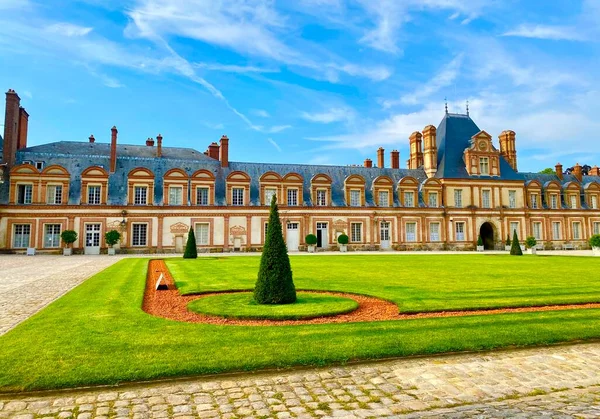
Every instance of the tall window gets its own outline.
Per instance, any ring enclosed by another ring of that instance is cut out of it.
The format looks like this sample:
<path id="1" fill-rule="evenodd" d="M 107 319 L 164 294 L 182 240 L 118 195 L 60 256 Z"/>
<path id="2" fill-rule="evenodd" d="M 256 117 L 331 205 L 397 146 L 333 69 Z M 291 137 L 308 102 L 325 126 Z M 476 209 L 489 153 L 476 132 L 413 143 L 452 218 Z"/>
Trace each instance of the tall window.
<path id="1" fill-rule="evenodd" d="M 326 192 L 328 191 L 324 190 L 317 190 L 316 193 L 317 202 L 317 206 L 325 206 L 327 205 Z"/>
<path id="2" fill-rule="evenodd" d="M 388 207 L 389 205 L 389 191 L 379 191 L 378 194 L 378 202 L 379 206 L 384 207 Z"/>
<path id="3" fill-rule="evenodd" d="M 209 243 L 209 224 L 207 223 L 196 223 L 195 228 L 196 245 L 208 245 Z"/>
<path id="4" fill-rule="evenodd" d="M 460 189 L 455 189 L 454 192 L 454 199 L 455 207 L 458 208 L 462 208 L 463 205 L 462 200 L 462 190 Z"/>
<path id="5" fill-rule="evenodd" d="M 146 205 L 147 203 L 147 189 L 149 189 L 145 186 L 135 186 L 134 189 L 134 204 L 137 205 Z"/>
<path id="6" fill-rule="evenodd" d="M 15 224 L 14 227 L 13 244 L 13 248 L 26 248 L 30 246 L 30 242 L 31 226 L 30 224 Z"/>
<path id="7" fill-rule="evenodd" d="M 60 242 L 61 224 L 46 224 L 44 230 L 44 248 L 55 248 L 60 247 Z"/>
<path id="8" fill-rule="evenodd" d="M 148 224 L 135 224 L 135 222 L 132 226 L 132 246 L 147 246 L 147 232 Z"/>
<path id="9" fill-rule="evenodd" d="M 235 206 L 243 206 L 244 204 L 244 188 L 233 188 L 232 191 L 232 204 Z"/>
<path id="10" fill-rule="evenodd" d="M 512 190 L 510 190 L 509 193 L 509 208 L 516 208 L 516 191 Z"/>
<path id="11" fill-rule="evenodd" d="M 600 234 L 600 222 L 594 222 L 593 225 L 593 234 Z"/>
<path id="12" fill-rule="evenodd" d="M 101 202 L 101 186 L 95 185 L 93 186 L 88 186 L 88 204 L 99 205 Z"/>
<path id="13" fill-rule="evenodd" d="M 17 203 L 20 204 L 31 204 L 32 202 L 32 185 L 18 185 L 17 192 Z"/>
<path id="14" fill-rule="evenodd" d="M 416 223 L 410 222 L 411 223 L 406 223 L 406 241 L 409 242 L 415 242 L 416 240 Z"/>
<path id="15" fill-rule="evenodd" d="M 438 223 L 430 223 L 430 241 L 434 242 L 435 241 L 439 241 L 440 239 L 439 230 L 440 232 L 440 224 Z"/>
<path id="16" fill-rule="evenodd" d="M 170 187 L 169 188 L 169 205 L 182 205 L 183 201 L 183 187 L 179 186 L 172 186 Z"/>
<path id="17" fill-rule="evenodd" d="M 407 207 L 414 207 L 415 205 L 414 196 L 414 192 L 404 192 L 404 206 Z"/>
<path id="18" fill-rule="evenodd" d="M 489 175 L 489 159 L 486 157 L 482 157 L 479 159 L 480 169 L 480 174 L 483 175 Z"/>
<path id="19" fill-rule="evenodd" d="M 351 241 L 354 242 L 361 242 L 362 240 L 362 223 L 351 223 Z"/>
<path id="20" fill-rule="evenodd" d="M 491 207 L 490 198 L 490 191 L 488 190 L 483 190 L 482 193 L 482 208 L 489 208 Z"/>
<path id="21" fill-rule="evenodd" d="M 561 238 L 561 233 L 560 231 L 561 227 L 561 223 L 559 222 L 553 222 L 552 225 L 552 230 L 553 240 L 560 240 Z"/>
<path id="22" fill-rule="evenodd" d="M 288 189 L 287 192 L 287 205 L 290 206 L 297 206 L 298 204 L 298 189 Z"/>
<path id="23" fill-rule="evenodd" d="M 197 205 L 203 206 L 207 206 L 209 203 L 209 188 L 205 187 L 198 187 L 196 190 L 196 201 Z"/>
<path id="24" fill-rule="evenodd" d="M 519 223 L 517 222 L 511 222 L 510 225 L 510 232 L 511 240 L 515 232 L 517 232 L 517 235 L 519 235 Z"/>
<path id="25" fill-rule="evenodd" d="M 550 198 L 551 202 L 551 209 L 557 209 L 558 205 L 558 201 L 557 196 L 556 194 L 552 194 Z"/>
<path id="26" fill-rule="evenodd" d="M 575 195 L 571 195 L 570 198 L 570 205 L 572 209 L 576 209 L 577 207 L 577 196 Z"/>
<path id="27" fill-rule="evenodd" d="M 592 209 L 597 209 L 598 207 L 598 202 L 597 195 L 592 195 L 591 198 L 591 205 Z"/>
<path id="28" fill-rule="evenodd" d="M 438 196 L 437 192 L 430 192 L 428 198 L 428 203 L 429 207 L 438 207 Z"/>
<path id="29" fill-rule="evenodd" d="M 531 195 L 531 203 L 532 209 L 538 209 L 538 194 L 534 194 L 536 193 L 532 194 Z"/>
<path id="30" fill-rule="evenodd" d="M 573 226 L 572 224 L 573 230 L 573 239 L 576 240 L 580 240 L 581 238 L 581 226 L 580 222 L 573 222 Z"/>
<path id="31" fill-rule="evenodd" d="M 277 190 L 274 188 L 266 188 L 264 192 L 265 197 L 264 204 L 265 205 L 270 205 L 272 201 L 273 196 L 275 196 Z"/>
<path id="32" fill-rule="evenodd" d="M 47 188 L 47 204 L 61 204 L 62 202 L 62 185 L 48 185 Z"/>
<path id="33" fill-rule="evenodd" d="M 465 239 L 465 223 L 463 222 L 457 222 L 455 226 L 456 237 L 456 241 L 464 241 Z"/>
<path id="34" fill-rule="evenodd" d="M 536 240 L 542 240 L 542 226 L 541 222 L 534 222 L 532 225 L 533 235 Z"/>
<path id="35" fill-rule="evenodd" d="M 350 193 L 350 206 L 356 207 L 361 205 L 360 196 L 360 191 L 358 190 L 351 190 Z"/>

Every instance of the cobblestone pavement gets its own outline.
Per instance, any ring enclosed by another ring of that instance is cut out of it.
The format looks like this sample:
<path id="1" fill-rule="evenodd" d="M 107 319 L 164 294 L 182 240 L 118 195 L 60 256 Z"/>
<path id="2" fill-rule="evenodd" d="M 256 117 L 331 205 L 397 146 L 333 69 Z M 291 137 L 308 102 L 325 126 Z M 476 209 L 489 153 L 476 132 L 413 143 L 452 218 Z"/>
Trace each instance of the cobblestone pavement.
<path id="1" fill-rule="evenodd" d="M 0 336 L 40 310 L 51 302 L 58 298 L 86 279 L 121 259 L 119 256 L 72 256 L 68 257 L 44 255 L 29 256 L 19 255 L 2 255 L 0 259 Z"/>
<path id="2" fill-rule="evenodd" d="M 210 377 L 178 381 L 59 393 L 43 396 L 23 396 L 11 399 L 0 396 L 0 418 L 10 417 L 25 418 L 43 417 L 76 418 L 127 418 L 191 417 L 212 418 L 296 418 L 435 417 L 548 417 L 565 418 L 578 417 L 583 418 L 600 417 L 600 342 L 479 354 L 463 354 L 439 357 L 407 359 L 320 369 Z"/>

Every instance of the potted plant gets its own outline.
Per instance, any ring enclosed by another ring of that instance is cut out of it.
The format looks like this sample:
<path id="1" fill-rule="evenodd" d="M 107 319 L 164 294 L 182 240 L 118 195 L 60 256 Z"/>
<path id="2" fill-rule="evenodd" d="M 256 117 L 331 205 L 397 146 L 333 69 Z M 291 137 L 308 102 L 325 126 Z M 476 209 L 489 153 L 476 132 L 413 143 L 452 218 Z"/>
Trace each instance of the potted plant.
<path id="1" fill-rule="evenodd" d="M 63 255 L 67 256 L 72 254 L 72 244 L 76 241 L 78 236 L 76 231 L 72 230 L 65 230 L 61 233 L 61 237 L 62 241 L 66 244 L 66 246 L 63 250 Z"/>
<path id="2" fill-rule="evenodd" d="M 349 241 L 349 239 L 347 235 L 345 234 L 340 234 L 342 235 L 338 236 L 337 241 L 339 243 L 341 252 L 346 252 L 347 250 L 347 245 Z"/>
<path id="3" fill-rule="evenodd" d="M 594 256 L 600 256 L 600 234 L 595 234 L 590 237 L 589 242 L 589 243 L 592 248 L 592 249 Z"/>
<path id="4" fill-rule="evenodd" d="M 108 254 L 111 255 L 115 255 L 115 250 L 114 245 L 118 243 L 120 243 L 119 242 L 121 238 L 121 234 L 116 230 L 111 230 L 105 233 L 105 239 L 106 243 L 110 246 L 108 249 Z"/>
<path id="5" fill-rule="evenodd" d="M 316 246 L 317 242 L 317 237 L 313 234 L 309 234 L 305 237 L 305 241 L 308 246 L 308 252 L 310 253 L 314 253 L 315 251 Z"/>
<path id="6" fill-rule="evenodd" d="M 505 249 L 506 251 L 510 251 L 511 249 L 511 241 L 510 236 L 511 235 L 507 234 L 507 238 L 505 244 Z"/>
<path id="7" fill-rule="evenodd" d="M 483 241 L 481 236 L 479 234 L 477 241 L 477 251 L 479 252 L 483 252 L 484 250 L 484 246 Z"/>
<path id="8" fill-rule="evenodd" d="M 526 238 L 525 243 L 527 249 L 527 253 L 530 254 L 536 254 L 536 250 L 535 246 L 537 245 L 537 241 L 534 236 L 530 236 Z"/>

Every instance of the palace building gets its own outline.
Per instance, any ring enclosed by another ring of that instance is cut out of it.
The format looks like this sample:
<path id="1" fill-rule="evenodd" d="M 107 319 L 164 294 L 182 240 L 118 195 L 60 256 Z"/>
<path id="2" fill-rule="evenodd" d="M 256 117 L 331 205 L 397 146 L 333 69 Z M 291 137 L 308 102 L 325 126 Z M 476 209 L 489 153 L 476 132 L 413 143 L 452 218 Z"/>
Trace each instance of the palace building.
<path id="1" fill-rule="evenodd" d="M 230 143 L 226 135 L 203 152 L 188 148 L 168 147 L 168 140 L 159 134 L 142 145 L 127 144 L 118 138 L 118 128 L 112 127 L 110 142 L 97 142 L 92 134 L 86 142 L 62 141 L 27 147 L 28 116 L 15 90 L 7 91 L 4 134 L 0 141 L 2 156 L 0 195 L 0 250 L 11 252 L 34 248 L 39 252 L 58 252 L 62 246 L 59 233 L 68 229 L 78 232 L 75 251 L 95 255 L 107 249 L 103 234 L 112 229 L 122 232 L 121 250 L 131 252 L 182 252 L 190 226 L 194 229 L 199 251 L 260 250 L 264 242 L 271 197 L 277 195 L 285 238 L 290 251 L 305 249 L 305 235 L 312 233 L 318 236 L 318 249 L 335 248 L 340 233 L 349 235 L 349 249 L 437 249 L 474 248 L 480 234 L 487 249 L 503 249 L 506 237 L 516 231 L 521 240 L 533 235 L 544 248 L 584 247 L 590 235 L 600 233 L 600 169 L 594 167 L 584 176 L 578 163 L 568 176 L 558 164 L 554 175 L 518 172 L 515 132 L 503 131 L 496 146 L 491 135 L 479 128 L 469 115 L 446 113 L 436 129 L 432 124 L 411 135 L 408 168 L 400 168 L 400 152 L 393 150 L 388 168 L 383 147 L 377 150 L 377 165 L 367 158 L 362 165 L 338 166 L 236 162 L 228 160 Z"/>

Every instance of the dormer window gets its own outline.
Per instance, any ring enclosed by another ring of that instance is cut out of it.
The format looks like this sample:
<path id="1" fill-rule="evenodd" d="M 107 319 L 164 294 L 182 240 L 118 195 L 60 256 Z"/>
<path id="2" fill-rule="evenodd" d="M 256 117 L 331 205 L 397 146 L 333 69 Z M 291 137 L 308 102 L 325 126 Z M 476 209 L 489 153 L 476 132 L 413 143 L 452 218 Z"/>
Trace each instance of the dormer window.
<path id="1" fill-rule="evenodd" d="M 414 196 L 414 192 L 410 191 L 411 192 L 405 192 L 404 195 L 404 206 L 407 207 L 414 207 L 415 205 Z"/>
<path id="2" fill-rule="evenodd" d="M 597 209 L 598 207 L 598 200 L 596 195 L 593 195 L 591 198 L 591 208 L 593 209 Z"/>
<path id="3" fill-rule="evenodd" d="M 480 175 L 489 175 L 489 158 L 485 157 L 481 157 L 479 160 L 480 171 Z"/>
<path id="4" fill-rule="evenodd" d="M 134 189 L 134 205 L 146 205 L 147 203 L 147 192 L 148 188 L 145 186 L 135 186 Z"/>
<path id="5" fill-rule="evenodd" d="M 47 204 L 61 204 L 62 202 L 62 196 L 63 194 L 62 185 L 48 185 L 47 188 Z"/>
<path id="6" fill-rule="evenodd" d="M 264 192 L 264 205 L 268 205 L 267 206 L 271 204 L 273 196 L 275 196 L 277 193 L 277 189 L 275 188 L 266 188 Z"/>
<path id="7" fill-rule="evenodd" d="M 389 205 L 389 191 L 379 191 L 378 202 L 379 202 L 379 206 L 384 207 L 388 207 Z"/>
<path id="8" fill-rule="evenodd" d="M 20 184 L 22 185 L 18 185 L 17 195 L 17 203 L 20 204 L 31 204 L 32 202 L 32 194 L 33 186 L 31 185 L 24 185 Z"/>
<path id="9" fill-rule="evenodd" d="M 571 207 L 572 209 L 576 209 L 577 207 L 577 197 L 575 195 L 571 195 L 570 198 Z"/>
<path id="10" fill-rule="evenodd" d="M 551 209 L 557 209 L 558 205 L 557 202 L 558 202 L 556 194 L 552 194 L 550 198 L 551 198 Z"/>
<path id="11" fill-rule="evenodd" d="M 360 190 L 350 190 L 350 206 L 356 207 L 361 206 L 360 194 Z"/>

